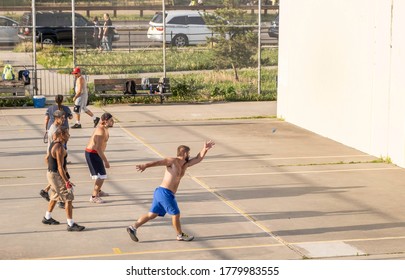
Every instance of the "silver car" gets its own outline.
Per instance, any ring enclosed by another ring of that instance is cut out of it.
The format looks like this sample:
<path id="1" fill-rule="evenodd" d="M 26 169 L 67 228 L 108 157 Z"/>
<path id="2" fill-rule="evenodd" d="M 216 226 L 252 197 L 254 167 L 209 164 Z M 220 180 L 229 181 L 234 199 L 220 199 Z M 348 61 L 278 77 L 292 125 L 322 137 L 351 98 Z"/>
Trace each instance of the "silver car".
<path id="1" fill-rule="evenodd" d="M 14 20 L 4 16 L 0 16 L 0 44 L 15 44 L 19 42 L 20 41 L 18 35 L 18 22 Z"/>

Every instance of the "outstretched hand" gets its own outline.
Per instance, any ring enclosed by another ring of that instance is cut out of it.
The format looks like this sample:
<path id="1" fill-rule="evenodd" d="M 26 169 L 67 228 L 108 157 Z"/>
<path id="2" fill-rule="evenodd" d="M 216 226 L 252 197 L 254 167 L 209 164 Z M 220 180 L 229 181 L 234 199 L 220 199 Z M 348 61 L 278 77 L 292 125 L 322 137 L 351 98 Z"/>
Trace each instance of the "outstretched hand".
<path id="1" fill-rule="evenodd" d="M 214 145 L 215 147 L 215 142 L 212 140 L 207 141 L 205 142 L 204 147 L 207 151 L 213 147 Z"/>
<path id="2" fill-rule="evenodd" d="M 146 169 L 146 165 L 144 164 L 140 164 L 142 165 L 136 165 L 136 170 L 142 172 Z"/>

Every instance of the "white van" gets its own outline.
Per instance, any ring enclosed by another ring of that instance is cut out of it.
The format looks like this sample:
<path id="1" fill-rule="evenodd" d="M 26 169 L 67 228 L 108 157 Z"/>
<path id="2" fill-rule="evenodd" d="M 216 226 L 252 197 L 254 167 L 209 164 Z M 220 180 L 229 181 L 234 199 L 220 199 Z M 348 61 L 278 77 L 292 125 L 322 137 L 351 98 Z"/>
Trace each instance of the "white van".
<path id="1" fill-rule="evenodd" d="M 166 11 L 166 42 L 179 47 L 190 45 L 202 44 L 206 43 L 206 39 L 213 36 L 213 32 L 207 27 L 204 21 L 202 12 L 197 11 L 179 10 L 174 11 Z M 163 42 L 163 12 L 157 12 L 149 23 L 149 28 L 147 34 L 148 38 L 155 41 Z"/>

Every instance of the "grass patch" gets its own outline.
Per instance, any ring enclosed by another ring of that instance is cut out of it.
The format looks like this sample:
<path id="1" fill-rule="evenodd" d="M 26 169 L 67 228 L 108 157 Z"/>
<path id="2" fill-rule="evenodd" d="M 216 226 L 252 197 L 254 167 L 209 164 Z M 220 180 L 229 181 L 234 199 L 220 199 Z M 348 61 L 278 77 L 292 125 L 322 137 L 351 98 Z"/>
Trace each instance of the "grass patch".
<path id="1" fill-rule="evenodd" d="M 163 72 L 163 55 L 161 50 L 151 49 L 144 49 L 131 52 L 121 52 L 99 53 L 93 50 L 87 52 L 83 51 L 77 52 L 76 59 L 76 64 L 85 69 L 87 74 L 93 75 L 106 74 L 110 75 L 123 74 L 132 74 L 150 72 Z M 186 71 L 209 70 L 219 70 L 215 63 L 215 56 L 211 48 L 200 48 L 190 47 L 185 49 L 175 48 L 168 48 L 166 52 L 166 71 Z M 37 45 L 37 62 L 46 68 L 72 68 L 73 56 L 72 50 L 64 47 L 56 46 L 43 46 Z M 278 48 L 262 49 L 262 67 L 278 66 Z M 28 42 L 18 44 L 13 51 L 20 52 L 32 52 L 32 43 Z M 226 65 L 224 69 L 231 69 L 232 65 Z"/>

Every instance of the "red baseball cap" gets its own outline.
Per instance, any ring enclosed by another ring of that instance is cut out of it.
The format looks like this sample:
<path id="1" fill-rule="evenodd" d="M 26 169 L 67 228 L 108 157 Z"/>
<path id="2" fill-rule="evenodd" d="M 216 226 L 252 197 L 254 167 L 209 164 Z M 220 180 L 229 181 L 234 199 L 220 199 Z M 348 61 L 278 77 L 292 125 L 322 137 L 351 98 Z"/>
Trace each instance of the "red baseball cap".
<path id="1" fill-rule="evenodd" d="M 72 74 L 80 74 L 81 73 L 81 69 L 78 67 L 76 67 L 76 69 L 75 67 L 71 73 Z"/>

